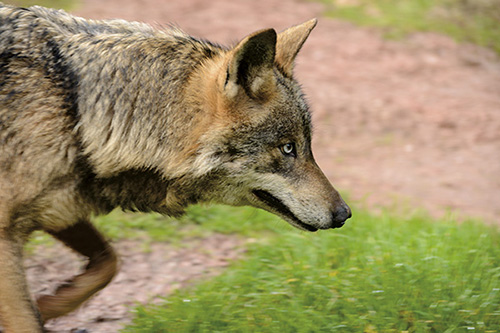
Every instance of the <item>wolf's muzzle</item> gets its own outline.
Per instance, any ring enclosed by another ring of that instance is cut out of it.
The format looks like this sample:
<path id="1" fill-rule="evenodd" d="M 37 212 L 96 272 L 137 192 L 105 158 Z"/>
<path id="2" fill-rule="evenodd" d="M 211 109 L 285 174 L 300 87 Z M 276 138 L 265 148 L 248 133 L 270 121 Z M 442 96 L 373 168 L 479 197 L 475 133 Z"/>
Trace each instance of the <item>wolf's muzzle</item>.
<path id="1" fill-rule="evenodd" d="M 254 195 L 268 206 L 284 216 L 290 219 L 301 228 L 309 231 L 314 232 L 318 230 L 318 228 L 305 223 L 298 219 L 292 211 L 279 199 L 268 192 L 263 190 L 253 190 Z"/>

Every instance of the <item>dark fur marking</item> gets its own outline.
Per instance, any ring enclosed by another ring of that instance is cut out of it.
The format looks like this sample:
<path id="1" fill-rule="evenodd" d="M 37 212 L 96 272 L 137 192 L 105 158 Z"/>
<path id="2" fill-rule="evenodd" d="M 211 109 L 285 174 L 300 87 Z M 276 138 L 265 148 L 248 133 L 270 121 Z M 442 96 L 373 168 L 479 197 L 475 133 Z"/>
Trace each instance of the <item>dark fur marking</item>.
<path id="1" fill-rule="evenodd" d="M 217 53 L 215 52 L 211 49 L 207 47 L 203 49 L 204 53 L 204 58 L 206 59 L 210 59 L 214 57 Z"/>
<path id="2" fill-rule="evenodd" d="M 9 92 L 5 98 L 7 100 L 11 99 L 11 98 L 15 97 L 15 95 L 19 92 L 14 89 L 13 89 L 10 91 Z"/>
<path id="3" fill-rule="evenodd" d="M 78 171 L 82 175 L 79 187 L 80 191 L 88 201 L 93 203 L 103 211 L 110 211 L 116 207 L 120 207 L 125 210 L 146 212 L 155 211 L 161 211 L 160 206 L 165 200 L 169 182 L 163 179 L 159 172 L 147 169 L 141 170 L 133 169 L 119 173 L 110 177 L 98 177 L 92 170 L 86 159 L 83 156 L 79 158 L 79 164 Z"/>
<path id="4" fill-rule="evenodd" d="M 226 76 L 225 80 L 224 87 L 226 87 L 229 80 L 230 73 L 229 72 L 229 66 L 226 70 Z"/>
<path id="5" fill-rule="evenodd" d="M 12 59 L 19 58 L 24 58 L 20 56 L 13 53 L 12 52 L 7 50 L 7 51 L 2 52 L 0 55 L 0 88 L 1 88 L 7 84 L 10 77 L 16 74 L 16 73 L 11 70 L 10 65 Z"/>
<path id="6" fill-rule="evenodd" d="M 46 43 L 51 58 L 46 59 L 45 69 L 47 74 L 62 91 L 68 91 L 64 98 L 65 106 L 67 113 L 73 121 L 75 125 L 79 122 L 78 103 L 78 95 L 77 86 L 79 79 L 77 75 L 70 69 L 57 44 L 52 39 L 48 39 Z"/>

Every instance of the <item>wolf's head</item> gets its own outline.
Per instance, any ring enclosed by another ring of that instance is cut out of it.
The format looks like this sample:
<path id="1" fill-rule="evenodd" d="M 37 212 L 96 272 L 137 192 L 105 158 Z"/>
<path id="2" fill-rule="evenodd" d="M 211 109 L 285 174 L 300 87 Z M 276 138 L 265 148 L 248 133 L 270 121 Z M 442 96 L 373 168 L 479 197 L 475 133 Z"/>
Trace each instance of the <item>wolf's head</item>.
<path id="1" fill-rule="evenodd" d="M 223 175 L 211 191 L 210 200 L 232 205 L 250 205 L 275 213 L 297 228 L 310 231 L 341 227 L 352 214 L 349 208 L 316 164 L 311 149 L 311 118 L 308 106 L 298 84 L 292 74 L 294 59 L 316 23 L 315 19 L 277 34 L 273 29 L 258 31 L 248 36 L 218 59 L 215 66 L 206 66 L 205 75 L 215 81 L 215 89 L 208 90 L 204 103 L 211 109 L 210 123 L 206 124 L 198 152 L 198 165 L 200 170 L 209 164 L 214 174 Z"/>

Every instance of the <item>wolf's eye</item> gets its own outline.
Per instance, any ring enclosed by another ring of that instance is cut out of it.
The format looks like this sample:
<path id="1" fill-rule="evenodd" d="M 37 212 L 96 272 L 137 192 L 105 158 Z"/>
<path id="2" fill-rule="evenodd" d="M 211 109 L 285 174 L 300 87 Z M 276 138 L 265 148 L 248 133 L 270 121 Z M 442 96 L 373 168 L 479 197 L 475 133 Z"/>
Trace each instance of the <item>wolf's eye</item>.
<path id="1" fill-rule="evenodd" d="M 288 143 L 281 146 L 281 150 L 284 155 L 292 156 L 295 157 L 296 155 L 296 151 L 295 144 L 293 143 Z"/>

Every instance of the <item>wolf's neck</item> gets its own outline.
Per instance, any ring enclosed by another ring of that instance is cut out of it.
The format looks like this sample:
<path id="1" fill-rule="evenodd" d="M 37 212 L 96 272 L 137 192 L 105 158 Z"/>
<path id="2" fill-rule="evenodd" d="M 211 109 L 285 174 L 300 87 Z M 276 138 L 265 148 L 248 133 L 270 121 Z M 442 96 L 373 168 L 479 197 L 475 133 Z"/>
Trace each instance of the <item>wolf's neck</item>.
<path id="1" fill-rule="evenodd" d="M 159 171 L 148 169 L 133 169 L 121 172 L 109 177 L 98 177 L 84 160 L 80 160 L 79 169 L 80 180 L 78 190 L 85 200 L 90 202 L 96 213 L 106 213 L 117 207 L 127 210 L 146 212 L 153 211 L 171 216 L 180 216 L 190 204 L 201 202 L 207 202 L 216 198 L 210 191 L 224 174 L 220 172 L 205 175 L 201 177 L 188 177 L 166 180 Z"/>
<path id="2" fill-rule="evenodd" d="M 126 35 L 111 35 L 81 38 L 67 43 L 65 52 L 78 78 L 78 123 L 76 128 L 92 165 L 98 174 L 108 176 L 131 169 L 154 168 L 163 170 L 168 169 L 168 163 L 173 164 L 172 170 L 183 170 L 178 164 L 197 148 L 191 132 L 206 118 L 202 106 L 192 101 L 186 94 L 186 89 L 190 76 L 205 61 L 215 54 L 215 49 L 187 37 L 144 37 L 138 34 Z"/>

